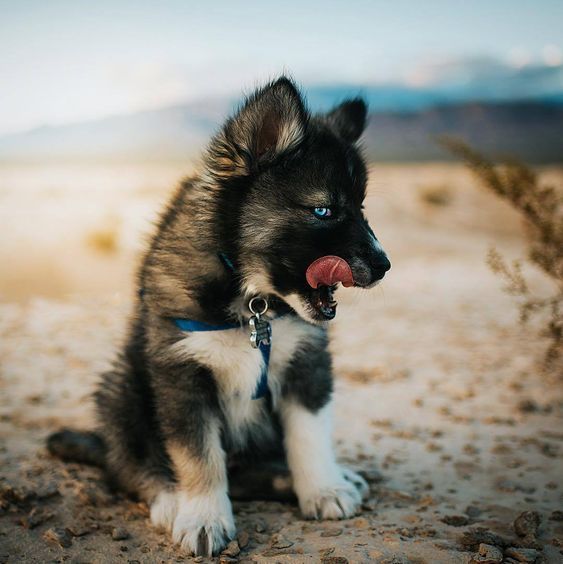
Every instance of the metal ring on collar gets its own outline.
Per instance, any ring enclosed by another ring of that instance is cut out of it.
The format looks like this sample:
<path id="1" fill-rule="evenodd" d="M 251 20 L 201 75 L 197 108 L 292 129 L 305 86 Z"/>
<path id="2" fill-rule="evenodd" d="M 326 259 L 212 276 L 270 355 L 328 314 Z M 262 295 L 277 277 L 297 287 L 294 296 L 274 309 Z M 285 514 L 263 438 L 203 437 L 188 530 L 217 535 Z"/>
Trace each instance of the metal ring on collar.
<path id="1" fill-rule="evenodd" d="M 268 300 L 259 296 L 255 296 L 248 302 L 248 307 L 251 313 L 255 315 L 263 315 L 267 312 L 268 308 Z M 259 302 L 263 302 L 263 307 L 262 311 L 258 311 L 255 309 L 258 303 Z"/>

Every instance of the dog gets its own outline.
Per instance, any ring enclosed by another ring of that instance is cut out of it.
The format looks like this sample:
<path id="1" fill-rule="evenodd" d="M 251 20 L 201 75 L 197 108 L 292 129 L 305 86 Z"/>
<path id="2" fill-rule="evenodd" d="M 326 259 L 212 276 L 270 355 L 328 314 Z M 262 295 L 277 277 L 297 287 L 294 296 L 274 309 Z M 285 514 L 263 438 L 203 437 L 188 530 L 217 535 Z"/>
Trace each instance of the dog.
<path id="1" fill-rule="evenodd" d="M 173 540 L 191 555 L 217 555 L 236 534 L 229 490 L 231 472 L 237 468 L 256 469 L 270 461 L 285 460 L 300 509 L 305 518 L 340 519 L 355 515 L 368 488 L 362 477 L 337 463 L 331 442 L 331 403 L 333 384 L 326 324 L 337 314 L 334 291 L 338 285 L 370 288 L 380 281 L 391 265 L 362 212 L 368 172 L 357 143 L 366 126 L 367 106 L 360 98 L 345 101 L 326 114 L 311 115 L 297 86 L 284 76 L 254 91 L 213 138 L 204 154 L 200 172 L 182 182 L 162 215 L 138 274 L 138 294 L 126 344 L 113 369 L 103 376 L 94 396 L 100 424 L 99 433 L 61 432 L 49 437 L 48 448 L 60 457 L 102 464 L 114 484 L 148 502 L 152 524 L 171 533 Z"/>

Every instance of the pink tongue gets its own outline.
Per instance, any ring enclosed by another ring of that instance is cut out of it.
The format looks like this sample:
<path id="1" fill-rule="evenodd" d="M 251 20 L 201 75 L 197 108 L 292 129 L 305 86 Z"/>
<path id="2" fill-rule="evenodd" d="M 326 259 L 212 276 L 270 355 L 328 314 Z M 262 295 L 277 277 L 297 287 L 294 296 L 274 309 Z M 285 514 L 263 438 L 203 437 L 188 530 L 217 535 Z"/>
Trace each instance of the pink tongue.
<path id="1" fill-rule="evenodd" d="M 351 287 L 354 283 L 353 275 L 349 264 L 342 258 L 335 256 L 324 256 L 316 260 L 307 268 L 306 275 L 307 282 L 311 287 L 316 289 L 320 285 L 330 286 L 339 282 L 346 287 Z"/>

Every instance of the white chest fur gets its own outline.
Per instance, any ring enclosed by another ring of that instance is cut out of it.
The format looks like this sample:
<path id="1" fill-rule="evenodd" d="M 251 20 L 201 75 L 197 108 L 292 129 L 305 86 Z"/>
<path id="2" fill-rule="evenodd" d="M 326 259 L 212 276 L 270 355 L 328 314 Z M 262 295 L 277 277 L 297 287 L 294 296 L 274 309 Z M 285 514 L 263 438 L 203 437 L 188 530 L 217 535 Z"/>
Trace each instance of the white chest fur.
<path id="1" fill-rule="evenodd" d="M 274 430 L 266 425 L 265 401 L 251 399 L 263 370 L 263 358 L 260 351 L 251 347 L 249 339 L 249 330 L 246 326 L 240 329 L 188 333 L 174 347 L 184 358 L 188 357 L 210 368 L 216 380 L 220 396 L 220 401 L 229 428 L 228 432 L 233 443 L 242 446 L 249 434 L 259 434 L 263 437 Z M 300 347 L 324 338 L 322 329 L 307 323 L 298 318 L 286 316 L 271 321 L 272 329 L 272 345 L 268 370 L 268 383 L 275 407 L 282 386 L 285 369 Z"/>

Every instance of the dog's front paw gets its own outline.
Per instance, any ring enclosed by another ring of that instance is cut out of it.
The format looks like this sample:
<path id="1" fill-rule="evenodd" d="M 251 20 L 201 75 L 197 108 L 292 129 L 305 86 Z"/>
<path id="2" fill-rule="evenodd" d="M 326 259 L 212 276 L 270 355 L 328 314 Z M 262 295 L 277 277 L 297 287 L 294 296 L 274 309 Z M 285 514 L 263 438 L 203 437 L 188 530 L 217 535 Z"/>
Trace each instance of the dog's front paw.
<path id="1" fill-rule="evenodd" d="M 218 554 L 234 536 L 236 531 L 230 501 L 226 492 L 216 492 L 206 495 L 199 495 L 190 497 L 183 493 L 179 494 L 177 515 L 174 521 L 172 532 L 173 540 L 189 553 L 198 556 L 212 556 Z"/>
<path id="2" fill-rule="evenodd" d="M 367 495 L 369 488 L 365 480 L 358 474 L 350 469 L 337 467 L 334 472 L 333 478 L 329 484 L 321 487 L 311 485 L 307 487 L 301 487 L 298 495 L 301 511 L 306 518 L 317 519 L 343 519 L 351 517 L 357 513 L 362 501 Z"/>
<path id="3" fill-rule="evenodd" d="M 343 519 L 352 517 L 356 514 L 361 503 L 361 496 L 357 488 L 350 482 L 343 480 L 330 486 L 308 492 L 299 496 L 299 502 L 301 510 L 305 518 L 314 519 Z"/>

